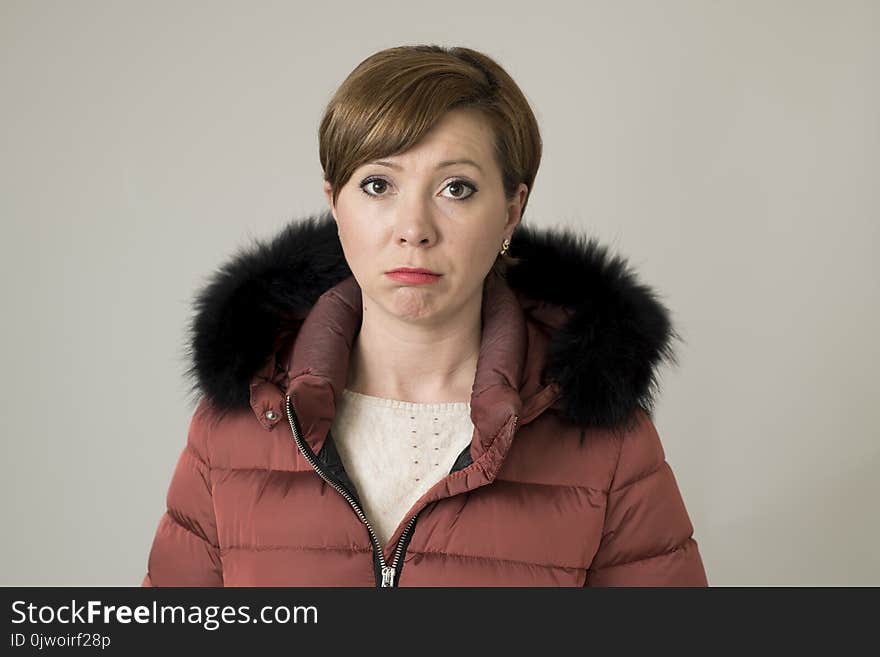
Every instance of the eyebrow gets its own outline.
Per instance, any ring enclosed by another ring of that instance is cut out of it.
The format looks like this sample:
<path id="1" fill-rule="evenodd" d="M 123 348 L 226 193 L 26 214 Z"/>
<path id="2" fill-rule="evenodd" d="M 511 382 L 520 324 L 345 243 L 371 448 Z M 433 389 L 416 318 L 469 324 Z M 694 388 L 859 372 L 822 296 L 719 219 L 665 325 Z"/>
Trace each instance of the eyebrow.
<path id="1" fill-rule="evenodd" d="M 446 160 L 439 162 L 436 168 L 438 169 L 457 164 L 468 164 L 473 166 L 479 170 L 482 174 L 483 170 L 474 160 L 463 158 L 465 159 Z M 399 170 L 403 168 L 401 166 L 385 160 L 371 162 L 372 164 L 385 166 L 394 169 Z"/>

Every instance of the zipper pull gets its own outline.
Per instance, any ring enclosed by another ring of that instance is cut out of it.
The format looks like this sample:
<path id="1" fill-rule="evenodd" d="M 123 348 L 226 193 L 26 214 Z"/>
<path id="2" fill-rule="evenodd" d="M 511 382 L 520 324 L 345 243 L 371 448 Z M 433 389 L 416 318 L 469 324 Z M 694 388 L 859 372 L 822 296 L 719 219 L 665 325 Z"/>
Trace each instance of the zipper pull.
<path id="1" fill-rule="evenodd" d="M 388 566 L 382 566 L 382 580 L 381 587 L 393 587 L 394 585 L 395 568 Z"/>

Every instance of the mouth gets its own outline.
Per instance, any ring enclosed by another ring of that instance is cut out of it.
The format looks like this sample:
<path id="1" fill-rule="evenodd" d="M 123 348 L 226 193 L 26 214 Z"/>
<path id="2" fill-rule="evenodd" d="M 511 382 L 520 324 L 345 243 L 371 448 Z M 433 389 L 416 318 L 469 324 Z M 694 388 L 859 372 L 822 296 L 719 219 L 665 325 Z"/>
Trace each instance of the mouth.
<path id="1" fill-rule="evenodd" d="M 440 279 L 442 275 L 423 268 L 400 268 L 386 272 L 386 276 L 400 283 L 413 285 L 417 285 L 436 282 Z"/>
<path id="2" fill-rule="evenodd" d="M 388 274 L 400 273 L 409 274 L 418 274 L 436 276 L 442 275 L 431 270 L 426 269 L 422 268 L 410 268 L 402 267 L 404 268 L 399 268 L 386 272 Z"/>

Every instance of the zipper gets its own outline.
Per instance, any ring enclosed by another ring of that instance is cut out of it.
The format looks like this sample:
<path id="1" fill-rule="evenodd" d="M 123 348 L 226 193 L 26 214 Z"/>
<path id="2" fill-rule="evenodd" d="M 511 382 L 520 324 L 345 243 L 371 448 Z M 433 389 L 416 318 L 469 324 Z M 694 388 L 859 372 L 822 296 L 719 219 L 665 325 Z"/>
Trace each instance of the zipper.
<path id="1" fill-rule="evenodd" d="M 399 582 L 400 572 L 398 566 L 403 555 L 409 543 L 409 536 L 416 522 L 418 516 L 421 512 L 421 509 L 412 517 L 399 538 L 395 551 L 391 567 L 382 567 L 382 587 L 389 586 L 395 586 L 395 570 L 397 576 L 396 578 Z M 512 432 L 515 433 L 518 420 L 518 416 L 514 414 Z M 385 555 L 379 550 L 380 558 Z"/>
<path id="2" fill-rule="evenodd" d="M 320 462 L 311 450 L 306 445 L 298 426 L 298 421 L 294 422 L 295 415 L 290 396 L 286 395 L 286 406 L 288 419 L 294 439 L 300 451 L 313 467 L 319 476 L 345 498 L 366 527 L 377 559 L 381 570 L 381 580 L 378 587 L 395 587 L 399 581 L 401 569 L 400 563 L 409 541 L 410 536 L 421 510 L 412 516 L 398 540 L 392 560 L 390 565 L 385 561 L 383 549 L 368 519 L 360 506 L 346 489 L 338 482 L 330 477 L 321 467 Z M 512 431 L 515 432 L 518 418 L 515 414 Z"/>
<path id="3" fill-rule="evenodd" d="M 290 396 L 287 395 L 286 401 L 288 420 L 296 443 L 300 451 L 310 463 L 320 477 L 344 497 L 367 528 L 372 545 L 381 570 L 381 580 L 378 587 L 394 587 L 399 579 L 399 563 L 404 551 L 405 542 L 413 528 L 419 513 L 417 512 L 410 520 L 397 543 L 393 559 L 389 566 L 384 557 L 383 549 L 370 523 L 362 509 L 349 492 L 339 483 L 333 479 L 322 469 L 319 461 L 312 451 L 306 445 L 298 426 L 298 421 L 294 422 L 294 413 Z"/>

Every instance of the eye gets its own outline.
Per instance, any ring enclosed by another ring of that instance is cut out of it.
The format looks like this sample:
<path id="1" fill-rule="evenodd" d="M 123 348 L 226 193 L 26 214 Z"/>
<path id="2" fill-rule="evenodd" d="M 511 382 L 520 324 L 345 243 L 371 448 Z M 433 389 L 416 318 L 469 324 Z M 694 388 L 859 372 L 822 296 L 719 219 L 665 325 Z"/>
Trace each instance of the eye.
<path id="1" fill-rule="evenodd" d="M 459 200 L 465 200 L 471 197 L 477 192 L 477 188 L 473 185 L 463 180 L 458 180 L 458 179 L 450 182 L 445 189 L 451 190 L 456 189 L 464 190 L 469 189 L 471 192 L 466 195 L 462 196 L 461 193 L 457 194 L 453 193 L 452 198 Z"/>
<path id="2" fill-rule="evenodd" d="M 373 198 L 383 195 L 384 190 L 387 186 L 387 181 L 381 178 L 373 177 L 364 180 L 361 184 L 360 187 L 363 193 Z M 366 190 L 371 188 L 376 191 L 375 185 L 378 185 L 381 191 L 377 195 Z"/>

